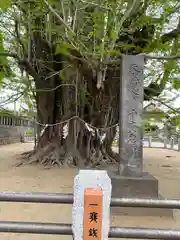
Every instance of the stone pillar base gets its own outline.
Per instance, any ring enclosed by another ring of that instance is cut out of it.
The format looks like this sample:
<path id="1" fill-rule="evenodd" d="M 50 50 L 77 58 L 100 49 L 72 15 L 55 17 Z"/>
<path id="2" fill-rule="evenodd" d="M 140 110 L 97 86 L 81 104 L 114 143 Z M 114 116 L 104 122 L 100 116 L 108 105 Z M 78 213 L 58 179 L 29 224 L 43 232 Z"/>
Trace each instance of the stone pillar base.
<path id="1" fill-rule="evenodd" d="M 111 172 L 110 171 L 109 176 L 111 178 L 112 190 L 112 197 L 123 198 L 134 198 L 155 199 L 162 199 L 162 198 L 158 193 L 158 180 L 154 177 L 148 173 L 144 172 L 140 177 L 134 176 L 122 176 L 117 173 L 118 172 Z M 173 210 L 168 209 L 142 208 L 122 207 L 112 207 L 111 211 L 113 215 L 130 215 L 145 216 L 143 215 L 152 216 L 164 216 L 173 217 Z"/>
<path id="2" fill-rule="evenodd" d="M 120 175 L 116 172 L 109 173 L 109 175 L 111 179 L 112 187 L 112 196 L 115 197 L 134 198 L 158 198 L 158 180 L 148 173 L 144 173 L 140 176 L 125 176 Z"/>

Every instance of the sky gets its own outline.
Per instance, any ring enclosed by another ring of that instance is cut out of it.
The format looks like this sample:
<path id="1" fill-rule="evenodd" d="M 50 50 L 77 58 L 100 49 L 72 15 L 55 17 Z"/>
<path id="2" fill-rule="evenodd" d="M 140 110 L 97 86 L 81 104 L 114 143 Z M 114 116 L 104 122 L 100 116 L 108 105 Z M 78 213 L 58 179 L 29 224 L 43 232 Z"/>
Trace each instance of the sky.
<path id="1" fill-rule="evenodd" d="M 176 99 L 176 100 L 174 104 L 174 106 L 178 108 L 179 107 L 180 109 L 180 98 Z"/>
<path id="2" fill-rule="evenodd" d="M 0 109 L 3 108 L 10 110 L 12 110 L 16 111 L 20 110 L 22 104 L 21 101 L 19 101 L 11 102 L 11 100 L 6 102 L 7 99 L 9 99 L 9 96 L 13 93 L 9 90 L 5 90 L 7 91 L 1 90 L 0 93 Z"/>

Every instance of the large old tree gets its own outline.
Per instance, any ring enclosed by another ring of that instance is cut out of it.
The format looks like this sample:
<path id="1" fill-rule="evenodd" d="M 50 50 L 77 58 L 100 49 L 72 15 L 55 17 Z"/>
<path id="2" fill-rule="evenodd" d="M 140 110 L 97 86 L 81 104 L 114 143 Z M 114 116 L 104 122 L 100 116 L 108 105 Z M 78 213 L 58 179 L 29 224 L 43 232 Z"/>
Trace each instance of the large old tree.
<path id="1" fill-rule="evenodd" d="M 61 164 L 65 162 L 66 156 L 71 156 L 72 163 L 80 166 L 93 165 L 103 160 L 117 161 L 118 157 L 112 152 L 111 147 L 116 131 L 116 125 L 119 119 L 119 97 L 120 65 L 122 53 L 135 55 L 145 53 L 158 53 L 170 55 L 176 55 L 180 50 L 179 42 L 180 30 L 180 22 L 178 18 L 180 6 L 179 1 L 155 0 L 126 0 L 122 1 L 110 0 L 93 1 L 77 0 L 17 0 L 5 0 L 0 3 L 1 12 L 0 59 L 2 73 L 8 76 L 16 90 L 18 85 L 19 92 L 37 108 L 38 143 L 36 149 L 30 156 L 30 162 Z M 144 90 L 144 99 L 148 100 L 158 97 L 164 90 L 167 83 L 176 84 L 177 80 L 175 76 L 178 69 L 177 61 L 171 60 L 159 62 L 152 61 L 146 71 L 146 86 Z M 161 71 L 155 72 L 157 63 Z"/>

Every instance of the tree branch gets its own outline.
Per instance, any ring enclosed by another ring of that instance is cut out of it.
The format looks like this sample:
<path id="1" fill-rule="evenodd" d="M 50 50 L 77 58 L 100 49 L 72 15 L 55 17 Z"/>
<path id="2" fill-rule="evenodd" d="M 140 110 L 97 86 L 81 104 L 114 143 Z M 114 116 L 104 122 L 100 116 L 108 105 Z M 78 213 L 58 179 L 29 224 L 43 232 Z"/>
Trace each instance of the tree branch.
<path id="1" fill-rule="evenodd" d="M 0 56 L 9 57 L 19 60 L 20 60 L 19 56 L 17 54 L 10 52 L 0 52 Z"/>
<path id="2" fill-rule="evenodd" d="M 180 34 L 180 17 L 179 20 L 177 27 L 171 31 L 163 35 L 162 36 L 160 41 L 163 43 L 165 43 L 172 40 L 172 39 L 177 38 Z"/>
<path id="3" fill-rule="evenodd" d="M 180 55 L 178 54 L 179 55 L 165 56 L 156 56 L 155 54 L 155 56 L 147 54 L 138 54 L 144 56 L 145 59 L 149 59 L 164 60 L 168 60 L 166 61 L 171 60 L 176 60 L 180 59 Z M 108 62 L 104 63 L 107 64 L 120 64 L 121 59 L 120 61 L 120 59 L 115 59 L 117 60 L 112 60 Z M 123 54 L 118 57 L 122 57 L 124 56 Z"/>
<path id="4" fill-rule="evenodd" d="M 179 109 L 176 109 L 172 107 L 168 104 L 167 105 L 164 101 L 160 101 L 162 100 L 156 98 L 152 98 L 153 100 L 160 103 L 165 106 L 171 110 L 175 113 L 176 113 L 180 114 L 180 113 Z"/>
<path id="5" fill-rule="evenodd" d="M 2 102 L 0 102 L 0 108 L 1 108 L 6 105 L 11 103 L 15 102 L 23 96 L 25 94 L 22 92 L 18 92 L 20 93 L 17 93 L 9 97 L 9 98 Z M 13 98 L 16 97 L 15 99 Z"/>
<path id="6" fill-rule="evenodd" d="M 10 57 L 16 59 L 18 62 L 18 64 L 24 67 L 28 73 L 29 74 L 35 79 L 39 79 L 39 76 L 35 70 L 32 66 L 30 62 L 26 58 L 22 59 L 16 54 L 11 52 L 0 52 L 0 56 Z"/>
<path id="7" fill-rule="evenodd" d="M 179 55 L 165 56 L 158 56 L 148 55 L 144 55 L 145 58 L 148 59 L 165 60 L 176 60 L 180 59 L 180 55 L 178 54 Z"/>
<path id="8" fill-rule="evenodd" d="M 74 34 L 74 32 L 68 25 L 64 20 L 64 19 L 60 17 L 60 15 L 52 8 L 54 7 L 50 7 L 52 6 L 47 2 L 49 1 L 43 0 L 46 5 L 50 11 L 51 13 L 52 11 L 53 15 L 55 15 L 58 19 L 70 32 Z"/>
<path id="9" fill-rule="evenodd" d="M 25 47 L 21 39 L 19 31 L 19 24 L 18 20 L 15 20 L 15 29 L 16 37 L 18 41 L 22 48 L 23 52 L 24 56 L 25 54 Z"/>
<path id="10" fill-rule="evenodd" d="M 29 63 L 28 59 L 25 58 L 25 59 L 20 62 L 20 65 L 21 63 L 24 67 L 25 65 L 26 70 L 34 79 L 39 80 L 40 78 L 38 74 L 32 66 L 30 62 Z"/>
<path id="11" fill-rule="evenodd" d="M 76 34 L 73 30 L 65 21 L 55 10 L 48 2 L 47 0 L 43 0 L 50 12 L 64 25 L 65 29 L 66 30 L 70 31 L 73 36 L 76 36 Z M 67 36 L 69 42 L 71 43 L 74 48 L 75 49 L 79 51 L 80 52 L 81 52 L 78 46 L 76 46 L 76 44 L 72 42 L 72 39 L 71 42 Z M 76 41 L 78 41 L 81 45 L 85 49 L 88 51 L 88 49 L 82 41 L 76 39 Z M 80 54 L 83 55 L 83 53 Z"/>

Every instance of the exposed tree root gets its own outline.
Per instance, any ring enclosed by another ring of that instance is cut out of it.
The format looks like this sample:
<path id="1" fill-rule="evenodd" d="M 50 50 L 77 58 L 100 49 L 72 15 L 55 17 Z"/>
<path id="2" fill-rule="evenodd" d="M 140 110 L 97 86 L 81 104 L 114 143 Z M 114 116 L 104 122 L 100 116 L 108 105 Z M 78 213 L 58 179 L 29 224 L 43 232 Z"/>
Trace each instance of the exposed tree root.
<path id="1" fill-rule="evenodd" d="M 32 155 L 34 152 L 34 150 L 30 150 L 32 151 L 28 151 L 21 154 L 22 157 L 26 157 Z"/>
<path id="2" fill-rule="evenodd" d="M 32 151 L 28 151 L 21 154 L 21 161 L 14 166 L 19 167 L 23 165 L 24 165 L 24 164 L 27 160 L 28 159 L 35 153 L 35 150 L 30 150 Z"/>
<path id="3" fill-rule="evenodd" d="M 15 166 L 18 166 L 30 164 L 40 164 L 46 167 L 57 166 L 55 167 L 60 167 L 64 165 L 72 167 L 77 167 L 81 169 L 88 168 L 96 168 L 103 165 L 114 164 L 118 161 L 118 154 L 114 153 L 111 148 L 112 139 L 110 138 L 103 145 L 103 141 L 101 141 L 102 133 L 101 133 L 82 124 L 77 127 L 74 125 L 74 121 L 69 124 L 67 137 L 63 138 L 64 136 L 62 132 L 58 132 L 52 129 L 57 134 L 50 138 L 49 135 L 51 131 L 47 127 L 46 129 L 41 137 L 36 149 L 35 150 L 26 152 L 22 154 L 22 161 Z M 73 134 L 75 130 L 76 134 Z"/>
<path id="4" fill-rule="evenodd" d="M 112 151 L 108 153 L 105 149 L 101 150 L 99 148 L 98 152 L 94 150 L 90 156 L 90 158 L 86 159 L 83 158 L 80 153 L 77 149 L 70 148 L 66 149 L 63 147 L 58 147 L 57 144 L 51 143 L 50 143 L 44 148 L 38 149 L 31 151 L 26 152 L 21 154 L 22 158 L 20 162 L 16 164 L 16 167 L 19 167 L 23 165 L 35 164 L 39 164 L 42 165 L 47 168 L 48 167 L 59 167 L 66 166 L 70 167 L 87 168 L 100 168 L 103 166 L 107 165 L 114 164 L 117 162 L 113 155 L 116 154 Z"/>

